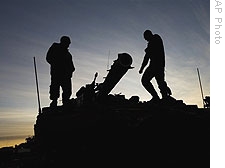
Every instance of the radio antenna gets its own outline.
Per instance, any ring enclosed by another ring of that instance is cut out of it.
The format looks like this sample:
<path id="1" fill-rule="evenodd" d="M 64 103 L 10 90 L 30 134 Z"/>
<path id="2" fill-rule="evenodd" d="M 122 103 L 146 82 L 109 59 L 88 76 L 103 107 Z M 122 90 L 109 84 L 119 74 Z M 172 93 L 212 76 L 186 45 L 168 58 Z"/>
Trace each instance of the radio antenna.
<path id="1" fill-rule="evenodd" d="M 107 63 L 107 72 L 109 69 L 109 60 L 110 54 L 110 50 L 109 50 Z"/>
<path id="2" fill-rule="evenodd" d="M 200 76 L 199 69 L 197 67 L 197 70 L 199 81 L 201 92 L 203 102 L 203 106 L 205 109 L 204 99 L 202 86 Z"/>
<path id="3" fill-rule="evenodd" d="M 33 57 L 34 61 L 34 67 L 35 71 L 36 83 L 37 93 L 38 103 L 39 111 L 38 109 L 40 115 L 41 113 L 41 109 L 40 100 L 39 93 L 38 80 L 37 73 L 36 64 L 35 57 Z"/>

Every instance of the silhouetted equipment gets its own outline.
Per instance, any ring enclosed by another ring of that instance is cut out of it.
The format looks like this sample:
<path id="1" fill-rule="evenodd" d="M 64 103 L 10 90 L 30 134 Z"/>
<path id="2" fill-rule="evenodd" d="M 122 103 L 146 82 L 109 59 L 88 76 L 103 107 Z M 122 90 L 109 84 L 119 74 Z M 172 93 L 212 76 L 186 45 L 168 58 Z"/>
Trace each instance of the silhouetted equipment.
<path id="1" fill-rule="evenodd" d="M 210 108 L 210 96 L 205 96 L 205 99 L 203 99 L 204 101 L 204 107 L 206 108 Z"/>
<path id="2" fill-rule="evenodd" d="M 131 67 L 132 61 L 133 61 L 131 56 L 129 54 L 125 53 L 119 53 L 118 56 L 117 60 L 114 60 L 114 62 L 111 67 L 111 68 L 108 73 L 104 81 L 99 88 L 99 90 L 97 94 L 97 100 L 104 99 L 105 96 L 107 96 L 120 80 L 125 74 L 128 70 L 133 68 L 135 67 Z"/>
<path id="3" fill-rule="evenodd" d="M 97 86 L 95 80 L 96 82 L 96 79 L 98 75 L 98 74 L 96 71 L 94 78 L 94 79 L 91 84 L 86 84 L 86 86 L 82 86 L 76 93 L 77 98 L 76 101 L 78 106 L 92 104 L 93 101 L 94 103 L 95 99 L 95 87 Z"/>
<path id="4" fill-rule="evenodd" d="M 92 83 L 85 86 L 83 86 L 77 91 L 76 95 L 77 97 L 76 102 L 78 106 L 85 105 L 90 105 L 94 102 L 100 101 L 104 101 L 106 97 L 130 68 L 131 69 L 134 67 L 131 67 L 132 62 L 132 58 L 129 54 L 125 53 L 119 53 L 117 58 L 112 65 L 110 70 L 109 70 L 108 74 L 105 78 L 104 82 L 99 84 L 98 83 L 96 84 L 95 82 L 96 78 L 98 75 L 98 73 L 95 74 L 95 77 Z"/>
<path id="5" fill-rule="evenodd" d="M 33 57 L 34 61 L 34 67 L 35 71 L 36 83 L 37 93 L 38 103 L 39 111 L 38 109 L 40 115 L 41 112 L 41 108 L 40 101 L 39 93 L 38 80 L 37 74 L 36 65 L 35 57 Z"/>
<path id="6" fill-rule="evenodd" d="M 203 106 L 205 109 L 205 104 L 204 99 L 202 86 L 200 76 L 199 69 L 197 68 L 198 75 L 199 81 L 201 92 L 203 102 Z"/>

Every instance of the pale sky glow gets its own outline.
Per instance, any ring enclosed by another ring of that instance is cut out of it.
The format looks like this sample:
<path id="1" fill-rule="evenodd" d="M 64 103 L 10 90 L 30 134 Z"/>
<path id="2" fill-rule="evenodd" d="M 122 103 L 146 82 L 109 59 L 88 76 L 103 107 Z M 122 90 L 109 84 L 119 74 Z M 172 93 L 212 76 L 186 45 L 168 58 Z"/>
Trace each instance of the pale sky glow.
<path id="1" fill-rule="evenodd" d="M 100 73 L 96 81 L 100 83 L 104 81 L 103 77 L 107 76 L 107 63 L 110 68 L 118 53 L 127 52 L 132 56 L 134 69 L 128 71 L 111 93 L 116 94 L 123 93 L 127 99 L 135 95 L 139 96 L 141 101 L 146 101 L 152 98 L 145 90 L 141 84 L 141 76 L 138 72 L 142 62 L 147 43 L 143 38 L 143 33 L 146 29 L 150 29 L 154 34 L 158 34 L 162 37 L 164 44 L 166 56 L 166 79 L 173 92 L 173 97 L 187 104 L 199 105 L 197 107 L 202 107 L 201 95 L 196 67 L 200 70 L 204 96 L 210 95 L 210 0 L 111 0 L 107 1 L 99 0 L 41 0 L 37 1 L 33 0 L 8 0 L 1 4 L 0 9 L 0 18 L 1 22 L 0 35 L 1 37 L 0 46 L 0 147 L 8 145 L 10 135 L 14 140 L 16 136 L 25 138 L 33 134 L 33 129 L 38 111 L 33 61 L 34 56 L 36 59 L 39 81 L 39 85 L 41 100 L 41 106 L 45 107 L 49 106 L 49 87 L 50 83 L 49 66 L 45 59 L 47 50 L 53 42 L 59 42 L 59 38 L 63 35 L 67 35 L 71 37 L 70 51 L 72 55 L 76 70 L 73 76 L 73 93 L 71 98 L 75 98 L 76 91 L 82 86 L 92 82 L 95 72 Z M 1 145 L 2 139 L 9 139 L 6 141 Z M 157 85 L 154 86 L 158 90 Z"/>

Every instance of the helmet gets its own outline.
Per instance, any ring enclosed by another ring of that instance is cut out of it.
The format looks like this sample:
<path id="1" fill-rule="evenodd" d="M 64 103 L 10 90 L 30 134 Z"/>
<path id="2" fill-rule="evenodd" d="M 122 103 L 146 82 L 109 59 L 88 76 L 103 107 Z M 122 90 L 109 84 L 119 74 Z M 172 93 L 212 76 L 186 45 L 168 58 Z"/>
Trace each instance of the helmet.
<path id="1" fill-rule="evenodd" d="M 63 36 L 60 38 L 60 42 L 66 44 L 70 44 L 71 42 L 70 38 L 67 36 Z"/>

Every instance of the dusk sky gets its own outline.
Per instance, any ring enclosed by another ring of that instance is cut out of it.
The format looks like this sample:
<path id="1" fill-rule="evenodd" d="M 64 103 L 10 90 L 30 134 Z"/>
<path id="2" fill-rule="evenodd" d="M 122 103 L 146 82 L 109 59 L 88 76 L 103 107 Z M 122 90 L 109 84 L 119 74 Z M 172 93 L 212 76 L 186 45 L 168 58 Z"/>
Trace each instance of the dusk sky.
<path id="1" fill-rule="evenodd" d="M 139 96 L 141 101 L 149 101 L 151 97 L 141 84 L 141 76 L 138 72 L 142 62 L 147 43 L 143 38 L 143 33 L 146 29 L 150 29 L 154 34 L 159 34 L 163 39 L 166 57 L 166 80 L 173 93 L 172 96 L 178 100 L 182 100 L 186 104 L 197 105 L 202 108 L 202 100 L 197 72 L 199 67 L 204 96 L 210 96 L 210 0 L 90 0 L 8 0 L 1 3 L 0 10 L 0 19 L 1 23 L 0 34 L 0 106 L 0 146 L 10 146 L 22 141 L 27 137 L 33 135 L 33 129 L 38 113 L 38 107 L 35 80 L 33 57 L 36 57 L 41 103 L 41 107 L 45 107 L 49 106 L 49 90 L 50 80 L 49 65 L 46 61 L 46 52 L 53 42 L 59 42 L 60 37 L 64 35 L 70 36 L 72 42 L 69 49 L 73 57 L 74 64 L 76 69 L 72 79 L 72 94 L 71 98 L 76 98 L 76 92 L 84 85 L 92 82 L 95 72 L 99 73 L 96 83 L 100 83 L 104 81 L 103 77 L 107 76 L 107 70 L 117 58 L 117 54 L 124 52 L 128 53 L 132 56 L 134 69 L 129 70 L 126 74 L 111 92 L 113 94 L 123 94 L 128 99 L 132 96 Z M 158 90 L 155 80 L 153 79 L 154 87 Z"/>

